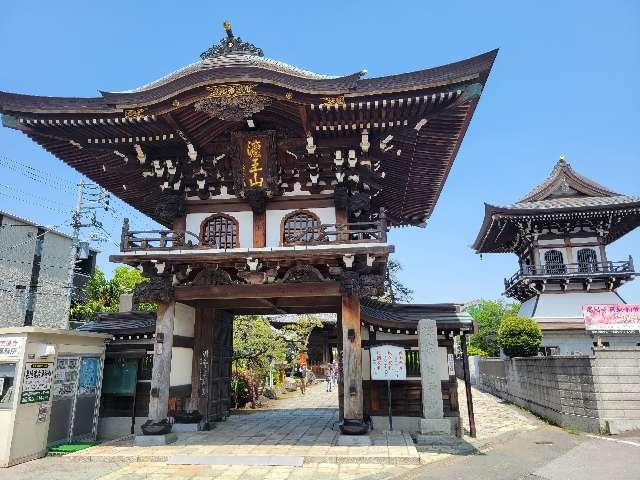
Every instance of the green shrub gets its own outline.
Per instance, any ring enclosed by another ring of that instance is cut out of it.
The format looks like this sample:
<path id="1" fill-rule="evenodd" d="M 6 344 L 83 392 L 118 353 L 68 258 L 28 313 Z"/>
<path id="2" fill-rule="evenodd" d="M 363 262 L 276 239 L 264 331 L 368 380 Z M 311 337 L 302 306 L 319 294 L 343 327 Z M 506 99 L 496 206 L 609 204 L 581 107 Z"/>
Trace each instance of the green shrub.
<path id="1" fill-rule="evenodd" d="M 489 356 L 489 353 L 478 347 L 474 346 L 468 346 L 467 351 L 468 356 L 482 356 L 484 357 Z"/>
<path id="2" fill-rule="evenodd" d="M 535 321 L 529 318 L 516 316 L 507 316 L 502 321 L 498 333 L 498 343 L 506 355 L 510 357 L 525 357 L 537 355 L 542 338 L 542 333 L 540 328 Z"/>

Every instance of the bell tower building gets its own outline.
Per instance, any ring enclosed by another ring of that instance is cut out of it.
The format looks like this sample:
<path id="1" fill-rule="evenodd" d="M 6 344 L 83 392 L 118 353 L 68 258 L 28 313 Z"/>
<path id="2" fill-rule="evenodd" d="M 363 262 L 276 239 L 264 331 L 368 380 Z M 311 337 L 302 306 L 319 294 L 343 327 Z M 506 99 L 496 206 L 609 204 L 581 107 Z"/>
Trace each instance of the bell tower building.
<path id="1" fill-rule="evenodd" d="M 545 353 L 563 355 L 580 354 L 589 355 L 594 342 L 599 341 L 606 346 L 636 346 L 640 341 L 640 336 L 636 331 L 595 337 L 586 329 L 582 311 L 584 305 L 614 305 L 626 303 L 617 290 L 623 283 L 633 280 L 637 273 L 631 256 L 624 259 L 610 258 L 607 253 L 608 245 L 640 225 L 640 197 L 619 194 L 579 174 L 561 156 L 547 179 L 511 206 L 501 207 L 485 204 L 485 218 L 472 248 L 479 254 L 513 252 L 518 256 L 519 269 L 504 281 L 504 295 L 522 302 L 520 314 L 534 319 L 540 326 L 544 335 L 542 346 Z"/>

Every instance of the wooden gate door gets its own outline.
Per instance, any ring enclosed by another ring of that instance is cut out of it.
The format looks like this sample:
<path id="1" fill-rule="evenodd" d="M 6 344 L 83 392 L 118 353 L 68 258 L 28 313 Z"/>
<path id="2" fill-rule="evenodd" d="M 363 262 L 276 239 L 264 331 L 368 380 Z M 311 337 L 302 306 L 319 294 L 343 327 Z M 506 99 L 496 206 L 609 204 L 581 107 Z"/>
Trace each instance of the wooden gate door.
<path id="1" fill-rule="evenodd" d="M 212 336 L 213 344 L 209 372 L 209 386 L 208 407 L 209 417 L 210 421 L 219 421 L 229 415 L 230 405 L 230 386 L 233 351 L 232 341 L 233 323 L 233 316 L 227 312 L 223 311 L 216 311 L 215 320 L 213 323 Z"/>

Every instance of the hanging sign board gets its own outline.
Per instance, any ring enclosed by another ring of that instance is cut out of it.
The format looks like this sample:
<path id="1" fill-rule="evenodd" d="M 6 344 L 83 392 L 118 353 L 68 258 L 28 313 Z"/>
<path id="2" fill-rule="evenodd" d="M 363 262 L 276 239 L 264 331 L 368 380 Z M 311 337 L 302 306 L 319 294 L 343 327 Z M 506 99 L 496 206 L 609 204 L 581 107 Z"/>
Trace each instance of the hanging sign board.
<path id="1" fill-rule="evenodd" d="M 371 380 L 406 380 L 406 374 L 405 349 L 401 347 L 389 345 L 371 347 L 370 351 L 371 361 Z"/>
<path id="2" fill-rule="evenodd" d="M 24 337 L 9 337 L 5 336 L 0 338 L 0 357 L 19 358 L 22 352 L 22 348 L 24 344 Z"/>
<path id="3" fill-rule="evenodd" d="M 585 328 L 588 331 L 611 332 L 621 332 L 640 331 L 640 304 L 588 304 L 582 306 Z"/>
<path id="4" fill-rule="evenodd" d="M 22 384 L 22 393 L 20 399 L 20 404 L 46 402 L 50 400 L 51 391 L 54 375 L 54 363 L 29 362 L 25 364 L 24 376 Z"/>

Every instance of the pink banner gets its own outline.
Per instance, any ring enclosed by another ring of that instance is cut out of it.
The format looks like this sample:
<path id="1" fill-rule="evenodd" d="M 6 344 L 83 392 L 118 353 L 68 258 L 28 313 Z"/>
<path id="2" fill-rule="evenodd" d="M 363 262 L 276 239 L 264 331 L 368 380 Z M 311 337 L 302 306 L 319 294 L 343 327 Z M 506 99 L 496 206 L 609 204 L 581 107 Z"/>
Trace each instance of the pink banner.
<path id="1" fill-rule="evenodd" d="M 636 304 L 605 304 L 595 305 L 589 304 L 582 307 L 586 330 L 609 331 L 631 331 L 640 330 L 640 305 Z"/>

